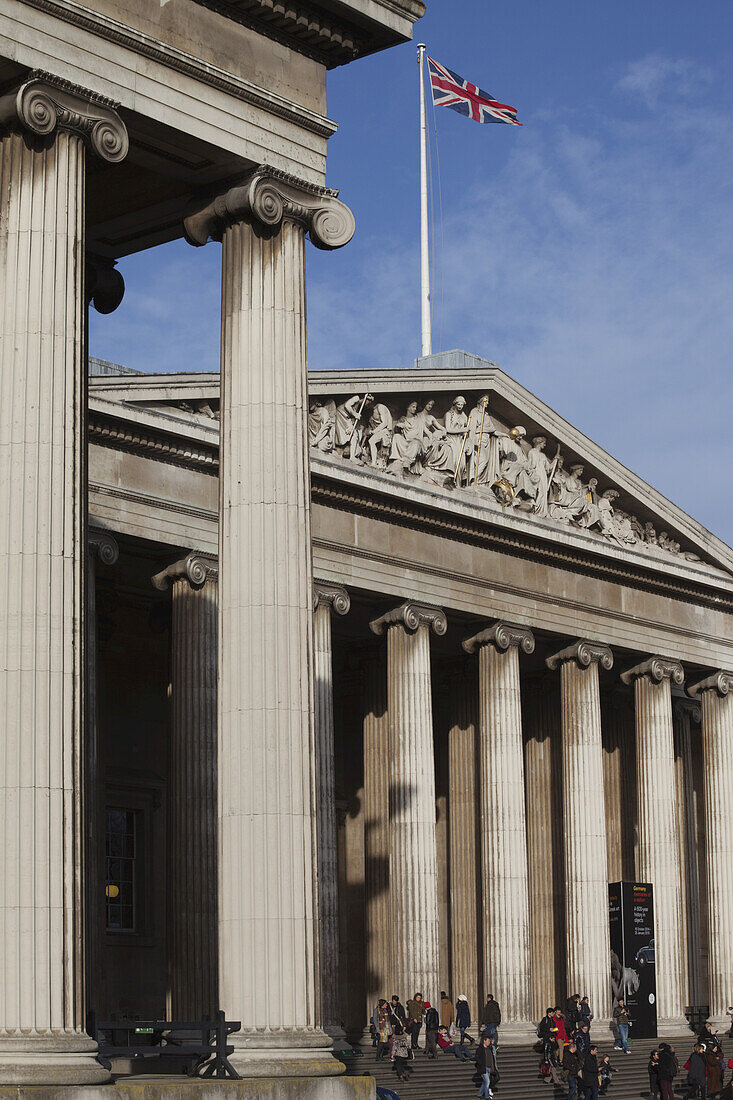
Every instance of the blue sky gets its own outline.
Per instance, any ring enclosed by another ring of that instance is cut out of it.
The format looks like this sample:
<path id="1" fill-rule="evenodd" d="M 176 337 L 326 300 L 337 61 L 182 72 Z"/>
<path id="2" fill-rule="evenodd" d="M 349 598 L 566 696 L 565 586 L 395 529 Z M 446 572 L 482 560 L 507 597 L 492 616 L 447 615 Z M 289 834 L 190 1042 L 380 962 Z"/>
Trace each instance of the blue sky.
<path id="1" fill-rule="evenodd" d="M 524 127 L 480 126 L 449 110 L 435 112 L 443 207 L 442 235 L 434 234 L 434 350 L 459 347 L 492 360 L 716 534 L 733 544 L 731 403 L 733 399 L 733 4 L 728 0 L 643 0 L 603 3 L 599 0 L 515 0 L 508 6 L 481 0 L 432 0 L 415 34 L 438 60 L 517 108 Z M 340 124 L 329 146 L 328 184 L 337 187 L 357 216 L 357 235 L 347 248 L 329 255 L 308 249 L 309 360 L 312 367 L 410 366 L 419 351 L 419 294 L 417 76 L 413 44 L 357 62 L 330 74 L 328 114 Z M 194 250 L 179 242 L 121 262 L 128 293 L 116 315 L 92 318 L 91 353 L 144 370 L 216 370 L 219 351 L 219 247 Z"/>

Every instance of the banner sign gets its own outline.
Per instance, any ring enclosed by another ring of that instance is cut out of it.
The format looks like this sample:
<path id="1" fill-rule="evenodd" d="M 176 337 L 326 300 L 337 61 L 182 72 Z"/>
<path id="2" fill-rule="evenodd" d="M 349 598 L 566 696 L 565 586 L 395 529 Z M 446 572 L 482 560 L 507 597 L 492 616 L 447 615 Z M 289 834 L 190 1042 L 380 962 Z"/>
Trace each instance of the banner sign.
<path id="1" fill-rule="evenodd" d="M 630 1039 L 657 1038 L 656 975 L 654 930 L 653 887 L 647 883 L 619 882 L 609 884 L 609 912 L 611 955 L 612 1008 L 616 1009 L 619 999 L 624 999 L 631 1020 Z"/>

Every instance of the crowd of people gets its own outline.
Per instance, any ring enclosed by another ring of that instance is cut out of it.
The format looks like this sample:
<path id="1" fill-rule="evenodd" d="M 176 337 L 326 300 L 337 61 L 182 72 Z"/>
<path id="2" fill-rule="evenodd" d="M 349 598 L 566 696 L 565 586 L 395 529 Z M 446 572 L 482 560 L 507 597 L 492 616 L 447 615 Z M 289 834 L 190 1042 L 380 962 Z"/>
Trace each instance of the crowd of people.
<path id="1" fill-rule="evenodd" d="M 398 1080 L 409 1080 L 419 1047 L 418 1040 L 424 1028 L 424 1057 L 435 1060 L 440 1052 L 455 1057 L 458 1062 L 472 1062 L 479 1098 L 492 1098 L 499 1079 L 498 1056 L 501 1007 L 490 993 L 479 1015 L 479 1037 L 477 1042 L 468 1031 L 474 1023 L 466 996 L 460 994 L 455 1005 L 442 990 L 439 1007 L 433 1005 L 418 991 L 404 1006 L 397 995 L 378 1001 L 371 1020 L 372 1039 L 377 1051 L 377 1061 L 390 1059 Z M 607 1093 L 617 1070 L 608 1054 L 601 1055 L 590 1034 L 593 1014 L 588 998 L 575 994 L 567 1000 L 564 1010 L 560 1006 L 549 1007 L 536 1029 L 541 1057 L 539 1075 L 547 1082 L 567 1089 L 568 1100 L 596 1100 Z M 708 1023 L 698 1036 L 688 1060 L 681 1068 L 673 1046 L 664 1042 L 651 1051 L 648 1063 L 649 1097 L 659 1100 L 673 1100 L 675 1081 L 687 1087 L 686 1100 L 733 1099 L 733 1077 L 724 1091 L 725 1068 L 733 1069 L 733 1058 L 726 1065 L 721 1044 Z M 623 1000 L 619 1000 L 612 1014 L 616 1039 L 614 1050 L 629 1055 L 629 1013 Z"/>

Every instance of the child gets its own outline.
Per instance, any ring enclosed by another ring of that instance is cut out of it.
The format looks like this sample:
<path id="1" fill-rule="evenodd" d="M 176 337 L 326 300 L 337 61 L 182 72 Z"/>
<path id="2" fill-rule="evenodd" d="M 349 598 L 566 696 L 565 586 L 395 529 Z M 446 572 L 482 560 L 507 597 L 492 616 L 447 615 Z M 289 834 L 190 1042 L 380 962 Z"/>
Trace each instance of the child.
<path id="1" fill-rule="evenodd" d="M 651 1051 L 648 1065 L 649 1085 L 649 1094 L 650 1098 L 660 1098 L 660 1090 L 658 1074 L 659 1060 L 659 1052 L 656 1048 Z"/>
<path id="2" fill-rule="evenodd" d="M 606 1095 L 612 1079 L 612 1075 L 618 1071 L 611 1065 L 609 1055 L 603 1057 L 599 1066 L 600 1088 L 600 1095 Z"/>

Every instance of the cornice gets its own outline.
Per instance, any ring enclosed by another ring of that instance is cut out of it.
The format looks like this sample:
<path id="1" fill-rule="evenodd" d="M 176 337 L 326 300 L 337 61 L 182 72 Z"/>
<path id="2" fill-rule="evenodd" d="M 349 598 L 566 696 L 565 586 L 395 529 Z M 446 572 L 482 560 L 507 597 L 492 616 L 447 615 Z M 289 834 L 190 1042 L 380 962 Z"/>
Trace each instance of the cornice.
<path id="1" fill-rule="evenodd" d="M 529 654 L 533 653 L 535 648 L 535 640 L 533 632 L 527 627 L 499 620 L 486 629 L 463 640 L 462 647 L 468 653 L 472 653 L 484 645 L 491 644 L 500 650 L 505 651 L 512 647 L 521 648 L 524 653 Z"/>
<path id="2" fill-rule="evenodd" d="M 81 28 L 107 41 L 112 42 L 146 58 L 251 105 L 270 114 L 281 118 L 326 139 L 337 131 L 337 124 L 325 117 L 185 52 L 163 43 L 116 20 L 69 0 L 22 0 L 26 6 L 45 12 L 64 22 Z"/>
<path id="3" fill-rule="evenodd" d="M 656 591 L 673 598 L 697 603 L 718 610 L 733 612 L 733 594 L 715 589 L 715 578 L 711 578 L 710 588 L 641 566 L 635 567 L 624 561 L 604 559 L 566 544 L 547 543 L 527 533 L 492 526 L 456 512 L 451 512 L 427 502 L 419 505 L 409 499 L 384 495 L 357 484 L 336 481 L 318 473 L 312 473 L 312 502 L 348 510 L 372 518 L 376 517 L 416 530 L 427 531 L 449 539 L 470 543 L 557 567 L 642 589 Z"/>
<path id="4" fill-rule="evenodd" d="M 158 431 L 127 419 L 120 418 L 90 409 L 88 420 L 88 439 L 90 443 L 152 458 L 174 465 L 196 470 L 215 476 L 219 473 L 219 444 L 208 445 L 198 441 L 193 441 L 184 435 L 176 436 L 166 432 Z"/>

